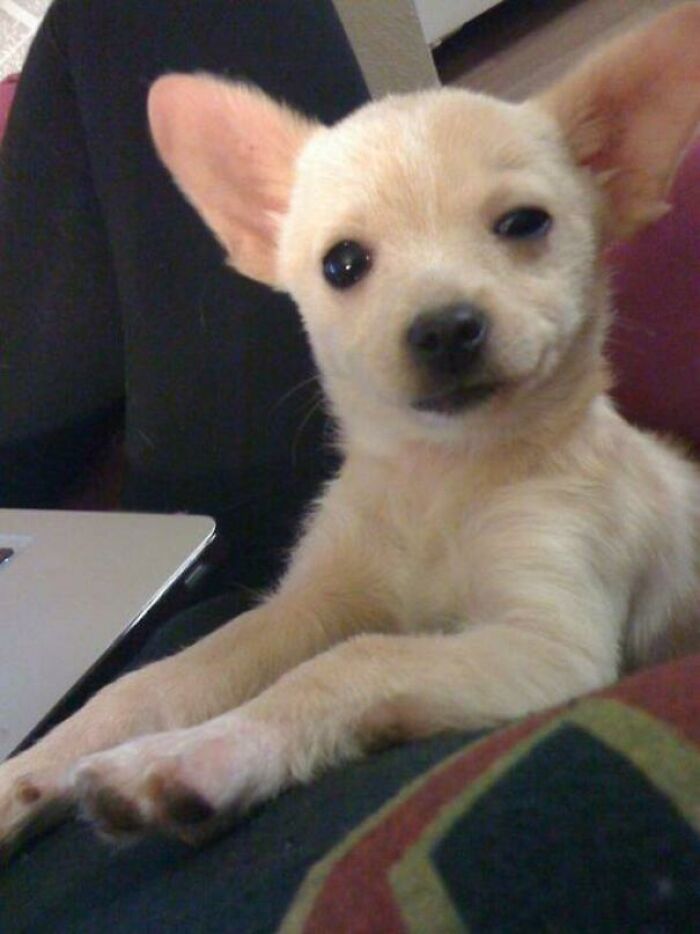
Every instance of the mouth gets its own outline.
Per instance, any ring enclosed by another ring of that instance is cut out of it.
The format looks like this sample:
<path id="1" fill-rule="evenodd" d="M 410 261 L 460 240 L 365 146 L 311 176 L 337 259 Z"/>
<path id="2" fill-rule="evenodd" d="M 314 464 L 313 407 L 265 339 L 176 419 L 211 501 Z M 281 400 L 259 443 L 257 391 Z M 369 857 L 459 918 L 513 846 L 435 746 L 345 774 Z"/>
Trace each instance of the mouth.
<path id="1" fill-rule="evenodd" d="M 474 407 L 490 398 L 499 388 L 499 384 L 494 382 L 465 386 L 458 386 L 442 392 L 421 398 L 412 402 L 412 408 L 417 411 L 447 415 L 453 415 Z"/>

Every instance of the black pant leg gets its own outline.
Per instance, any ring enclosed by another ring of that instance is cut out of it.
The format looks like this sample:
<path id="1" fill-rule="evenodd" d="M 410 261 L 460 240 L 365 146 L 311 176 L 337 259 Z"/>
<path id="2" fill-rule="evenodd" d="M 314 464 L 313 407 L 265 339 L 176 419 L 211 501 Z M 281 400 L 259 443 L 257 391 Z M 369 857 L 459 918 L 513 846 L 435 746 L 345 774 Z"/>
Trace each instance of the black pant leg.
<path id="1" fill-rule="evenodd" d="M 366 89 L 330 1 L 284 0 L 121 0 L 117 3 L 88 0 L 56 0 L 27 65 L 8 135 L 0 194 L 0 324 L 13 351 L 0 372 L 2 396 L 16 416 L 38 482 L 56 472 L 56 451 L 38 457 L 37 438 L 61 425 L 78 426 L 69 439 L 68 461 L 82 458 L 80 444 L 92 435 L 85 413 L 98 419 L 119 401 L 124 373 L 126 396 L 127 505 L 142 509 L 199 511 L 215 514 L 230 540 L 233 578 L 256 586 L 276 575 L 284 548 L 292 541 L 298 514 L 331 467 L 323 416 L 305 419 L 317 399 L 316 383 L 287 395 L 314 375 L 308 348 L 290 301 L 225 269 L 221 251 L 159 164 L 149 139 L 144 108 L 149 85 L 163 72 L 203 70 L 243 77 L 323 120 L 333 121 L 366 99 Z M 0 464 L 17 479 L 23 473 L 2 454 L 10 428 L 0 429 Z M 8 380 L 7 373 L 25 373 L 26 385 Z"/>
<path id="2" fill-rule="evenodd" d="M 63 490 L 79 473 L 93 452 L 108 438 L 120 416 L 124 371 L 119 303 L 105 223 L 94 187 L 80 110 L 69 65 L 58 41 L 55 9 L 48 14 L 29 53 L 0 150 L 0 506 L 53 506 Z"/>
<path id="3" fill-rule="evenodd" d="M 128 504 L 141 508 L 184 509 L 214 513 L 230 539 L 234 577 L 254 585 L 266 583 L 278 570 L 283 549 L 293 540 L 298 514 L 329 470 L 328 446 L 323 443 L 325 424 L 320 414 L 303 424 L 319 392 L 316 383 L 287 396 L 314 373 L 306 341 L 290 300 L 225 269 L 221 250 L 158 162 L 147 132 L 145 108 L 147 89 L 162 72 L 205 70 L 244 78 L 327 122 L 339 118 L 365 99 L 366 89 L 331 3 L 302 0 L 164 0 L 87 3 L 74 1 L 65 7 L 81 13 L 65 24 L 66 46 L 84 124 L 97 194 L 104 214 L 121 305 L 126 353 L 126 439 L 129 469 Z"/>

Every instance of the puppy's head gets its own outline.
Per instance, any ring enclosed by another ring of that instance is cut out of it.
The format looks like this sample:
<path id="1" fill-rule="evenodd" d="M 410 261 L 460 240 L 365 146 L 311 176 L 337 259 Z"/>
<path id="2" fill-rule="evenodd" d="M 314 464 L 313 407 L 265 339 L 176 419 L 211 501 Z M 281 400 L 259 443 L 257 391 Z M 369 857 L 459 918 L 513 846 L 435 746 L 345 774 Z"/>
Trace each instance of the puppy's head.
<path id="1" fill-rule="evenodd" d="M 232 265 L 247 275 L 289 292 L 296 299 L 332 402 L 349 434 L 373 444 L 409 438 L 456 443 L 475 431 L 514 431 L 545 400 L 548 407 L 574 397 L 599 369 L 606 308 L 599 270 L 599 249 L 609 239 L 627 235 L 660 215 L 677 160 L 700 118 L 700 3 L 678 7 L 642 30 L 613 44 L 537 99 L 516 106 L 453 88 L 372 102 L 330 129 L 303 118 L 249 87 L 202 76 L 167 76 L 154 84 L 148 105 L 156 147 L 182 189 L 226 248 Z"/>

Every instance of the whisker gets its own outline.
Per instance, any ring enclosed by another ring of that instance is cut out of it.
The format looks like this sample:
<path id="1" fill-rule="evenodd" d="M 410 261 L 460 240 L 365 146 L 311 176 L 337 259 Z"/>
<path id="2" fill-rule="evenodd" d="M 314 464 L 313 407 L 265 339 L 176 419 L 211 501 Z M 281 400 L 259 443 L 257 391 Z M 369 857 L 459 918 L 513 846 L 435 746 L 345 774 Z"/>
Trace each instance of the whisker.
<path id="1" fill-rule="evenodd" d="M 298 383 L 289 390 L 279 399 L 274 404 L 269 411 L 268 416 L 269 418 L 286 402 L 293 396 L 307 386 L 315 382 L 319 383 L 319 378 L 318 374 L 314 374 Z"/>
<path id="2" fill-rule="evenodd" d="M 620 317 L 615 317 L 612 327 L 613 329 L 618 328 L 625 330 L 631 333 L 642 333 L 652 337 L 657 337 L 658 331 L 642 324 L 624 319 Z"/>
<path id="3" fill-rule="evenodd" d="M 639 358 L 646 358 L 649 354 L 642 347 L 630 346 L 629 342 L 619 337 L 609 335 L 606 340 L 606 348 L 620 348 L 624 351 L 624 355 L 628 357 L 636 356 Z"/>
<path id="4" fill-rule="evenodd" d="M 292 466 L 296 468 L 297 460 L 298 447 L 304 431 L 313 417 L 323 406 L 324 402 L 324 398 L 323 393 L 319 392 L 304 416 L 296 432 L 293 440 L 291 454 Z"/>
<path id="5" fill-rule="evenodd" d="M 137 429 L 137 433 L 142 439 L 150 448 L 154 450 L 156 449 L 156 445 L 152 438 L 145 432 L 141 429 Z"/>

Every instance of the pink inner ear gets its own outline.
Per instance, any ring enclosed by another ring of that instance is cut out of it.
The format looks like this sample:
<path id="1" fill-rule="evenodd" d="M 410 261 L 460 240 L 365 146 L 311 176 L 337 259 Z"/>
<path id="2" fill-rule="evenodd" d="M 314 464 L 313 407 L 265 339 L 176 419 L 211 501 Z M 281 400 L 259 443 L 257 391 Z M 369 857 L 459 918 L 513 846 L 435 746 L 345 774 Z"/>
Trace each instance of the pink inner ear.
<path id="1" fill-rule="evenodd" d="M 314 128 L 313 124 L 249 86 L 229 83 L 212 77 L 172 75 L 161 79 L 153 86 L 149 99 L 149 115 L 153 136 L 161 157 L 186 195 L 227 250 L 234 265 L 243 273 L 272 284 L 274 280 L 276 241 L 280 220 L 287 211 L 298 153 Z"/>
<path id="2" fill-rule="evenodd" d="M 691 139 L 700 117 L 700 3 L 677 6 L 636 32 L 614 41 L 543 95 L 540 101 L 559 121 L 578 160 L 595 171 L 608 195 L 615 235 L 627 235 L 660 215 L 678 162 Z"/>

